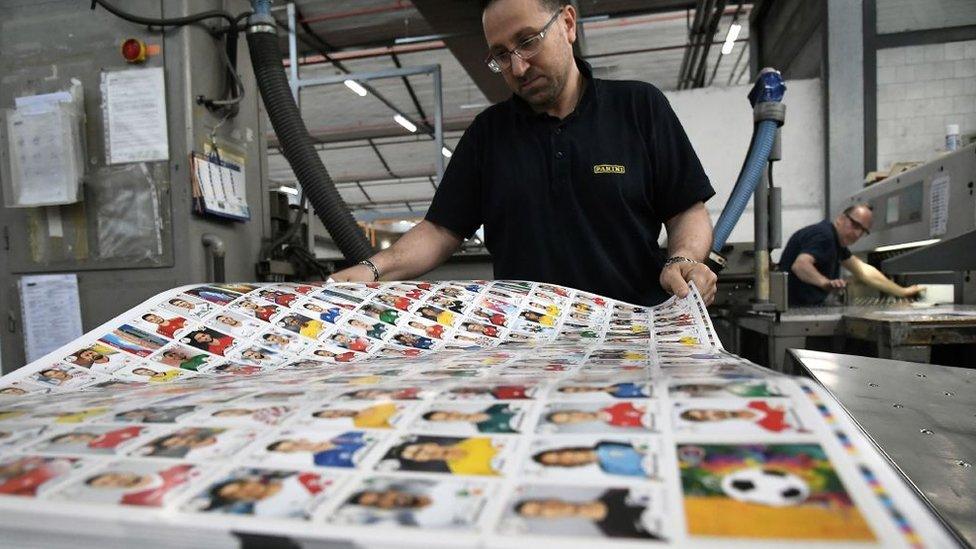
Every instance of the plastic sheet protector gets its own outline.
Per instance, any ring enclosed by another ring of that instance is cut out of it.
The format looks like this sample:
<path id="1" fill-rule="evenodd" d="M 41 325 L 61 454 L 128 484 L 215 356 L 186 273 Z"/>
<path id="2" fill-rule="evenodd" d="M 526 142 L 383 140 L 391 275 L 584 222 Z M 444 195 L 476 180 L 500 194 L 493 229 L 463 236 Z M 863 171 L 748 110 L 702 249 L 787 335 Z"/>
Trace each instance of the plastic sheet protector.
<path id="1" fill-rule="evenodd" d="M 187 286 L 165 292 L 0 380 L 0 534 L 9 541 L 19 536 L 135 536 L 153 541 L 180 531 L 192 546 L 210 534 L 231 532 L 386 547 L 627 547 L 661 545 L 728 547 L 838 546 L 945 547 L 956 543 L 936 517 L 829 394 L 811 381 L 777 374 L 723 351 L 698 293 L 653 307 L 637 306 L 554 285 L 513 281 L 457 281 L 360 284 L 216 284 Z"/>

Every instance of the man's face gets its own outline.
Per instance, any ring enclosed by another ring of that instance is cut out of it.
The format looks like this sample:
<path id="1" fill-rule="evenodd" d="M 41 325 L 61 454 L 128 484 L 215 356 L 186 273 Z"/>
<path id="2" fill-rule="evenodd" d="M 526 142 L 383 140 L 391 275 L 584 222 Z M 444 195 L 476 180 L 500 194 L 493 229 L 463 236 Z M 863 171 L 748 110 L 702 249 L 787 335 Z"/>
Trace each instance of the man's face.
<path id="1" fill-rule="evenodd" d="M 99 363 L 107 361 L 107 358 L 99 352 L 89 349 L 85 349 L 79 353 L 79 357 L 82 361 L 94 363 Z"/>
<path id="2" fill-rule="evenodd" d="M 62 380 L 66 380 L 71 378 L 70 374 L 62 370 L 53 369 L 49 369 L 42 372 L 42 375 L 50 379 Z"/>
<path id="3" fill-rule="evenodd" d="M 717 409 L 691 409 L 684 413 L 690 420 L 706 422 L 711 421 L 720 421 L 730 419 L 750 419 L 752 415 L 751 411 L 745 410 L 732 411 Z"/>
<path id="4" fill-rule="evenodd" d="M 232 408 L 218 411 L 211 414 L 215 417 L 238 417 L 247 416 L 251 414 L 252 410 L 240 408 Z"/>
<path id="5" fill-rule="evenodd" d="M 189 357 L 187 354 L 179 350 L 168 350 L 163 353 L 163 356 L 168 359 L 174 360 L 181 361 L 188 359 Z"/>
<path id="6" fill-rule="evenodd" d="M 360 391 L 353 393 L 353 397 L 367 400 L 388 399 L 393 396 L 393 392 L 389 390 L 371 389 Z"/>
<path id="7" fill-rule="evenodd" d="M 475 423 L 490 420 L 488 414 L 480 412 L 473 413 L 469 413 L 453 411 L 442 411 L 434 411 L 430 417 L 430 421 L 439 422 L 470 422 Z"/>
<path id="8" fill-rule="evenodd" d="M 389 489 L 382 492 L 374 491 L 367 491 L 360 494 L 355 502 L 358 505 L 383 509 L 413 509 L 425 507 L 431 504 L 431 500 L 428 496 L 410 494 L 392 489 Z"/>
<path id="9" fill-rule="evenodd" d="M 440 461 L 463 458 L 466 454 L 465 450 L 450 446 L 444 446 L 433 442 L 412 444 L 405 447 L 402 453 L 402 457 L 406 459 L 419 462 Z"/>
<path id="10" fill-rule="evenodd" d="M 840 215 L 838 225 L 838 238 L 843 246 L 849 246 L 855 243 L 859 239 L 866 234 L 866 230 L 870 230 L 871 224 L 873 220 L 873 215 L 871 211 L 866 208 L 858 207 L 848 213 Z"/>
<path id="11" fill-rule="evenodd" d="M 597 458 L 596 454 L 593 450 L 567 449 L 545 451 L 539 458 L 543 464 L 551 466 L 560 466 L 567 467 L 580 466 L 595 463 Z"/>
<path id="12" fill-rule="evenodd" d="M 569 518 L 577 515 L 577 505 L 573 503 L 558 499 L 535 499 L 524 502 L 519 509 L 519 514 L 524 517 L 529 518 Z"/>
<path id="13" fill-rule="evenodd" d="M 570 424 L 594 421 L 599 419 L 598 412 L 593 412 L 574 410 L 567 410 L 554 413 L 550 416 L 550 422 L 557 424 Z"/>
<path id="14" fill-rule="evenodd" d="M 202 437 L 190 435 L 173 435 L 161 441 L 161 446 L 168 448 L 180 447 L 183 448 L 197 448 L 211 446 L 216 443 L 217 439 L 213 436 Z"/>
<path id="15" fill-rule="evenodd" d="M 223 324 L 234 327 L 240 326 L 240 321 L 232 317 L 223 315 L 217 317 L 218 321 Z"/>
<path id="16" fill-rule="evenodd" d="M 191 311 L 194 307 L 193 304 L 185 300 L 179 299 L 174 299 L 169 302 L 173 305 L 177 307 L 186 309 Z"/>
<path id="17" fill-rule="evenodd" d="M 343 418 L 356 416 L 356 410 L 340 409 L 328 409 L 326 410 L 321 410 L 313 413 L 313 416 L 317 418 L 330 419 Z"/>
<path id="18" fill-rule="evenodd" d="M 222 497 L 234 501 L 241 501 L 248 502 L 259 501 L 272 496 L 281 490 L 281 481 L 276 481 L 265 483 L 255 480 L 247 479 L 230 483 L 222 487 L 218 493 Z"/>
<path id="19" fill-rule="evenodd" d="M 63 435 L 52 441 L 52 442 L 64 444 L 71 444 L 88 443 L 93 441 L 98 437 L 93 433 L 78 432 L 80 433 L 74 433 Z"/>
<path id="20" fill-rule="evenodd" d="M 165 322 L 165 319 L 158 315 L 154 314 L 147 314 L 142 318 L 148 322 L 161 325 Z"/>
<path id="21" fill-rule="evenodd" d="M 134 488 L 148 483 L 151 479 L 129 472 L 108 472 L 100 475 L 91 480 L 88 484 L 93 487 L 98 488 L 116 489 L 121 488 Z"/>
<path id="22" fill-rule="evenodd" d="M 723 386 L 711 384 L 687 384 L 683 385 L 678 385 L 672 388 L 676 391 L 686 392 L 693 395 L 702 395 L 720 391 Z"/>
<path id="23" fill-rule="evenodd" d="M 568 386 L 564 387 L 560 387 L 557 391 L 564 393 L 571 394 L 584 393 L 605 391 L 607 389 L 605 387 L 595 386 Z"/>
<path id="24" fill-rule="evenodd" d="M 203 332 L 198 332 L 192 336 L 194 341 L 198 343 L 210 343 L 214 341 L 214 339 L 209 333 Z"/>
<path id="25" fill-rule="evenodd" d="M 303 439 L 287 439 L 279 441 L 275 446 L 275 451 L 284 453 L 305 452 L 323 452 L 335 448 L 335 445 L 328 441 L 314 441 L 302 438 Z"/>

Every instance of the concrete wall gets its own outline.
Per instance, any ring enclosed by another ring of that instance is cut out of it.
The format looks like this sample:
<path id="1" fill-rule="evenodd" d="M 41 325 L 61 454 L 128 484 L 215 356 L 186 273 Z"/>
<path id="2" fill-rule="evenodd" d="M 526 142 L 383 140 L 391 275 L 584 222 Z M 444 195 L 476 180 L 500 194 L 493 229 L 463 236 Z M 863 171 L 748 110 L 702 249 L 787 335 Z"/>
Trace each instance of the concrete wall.
<path id="1" fill-rule="evenodd" d="M 932 29 L 976 24 L 976 3 L 972 0 L 876 0 L 877 32 L 883 34 L 917 30 Z"/>
<path id="2" fill-rule="evenodd" d="M 711 88 L 665 92 L 690 138 L 717 193 L 707 204 L 714 223 L 727 201 L 746 155 L 753 130 L 752 110 L 746 97 L 750 86 Z M 784 240 L 796 230 L 823 218 L 825 177 L 824 166 L 823 98 L 819 79 L 787 81 L 786 105 L 787 109 L 786 122 L 782 131 L 782 161 L 775 163 L 774 182 L 783 189 L 783 228 Z M 753 241 L 753 218 L 751 203 L 730 236 L 729 242 Z"/>
<path id="3" fill-rule="evenodd" d="M 877 55 L 877 71 L 878 93 L 877 100 L 878 140 L 877 165 L 879 169 L 887 169 L 893 162 L 932 159 L 944 146 L 945 128 L 947 124 L 959 124 L 962 134 L 976 132 L 976 40 L 878 50 Z"/>

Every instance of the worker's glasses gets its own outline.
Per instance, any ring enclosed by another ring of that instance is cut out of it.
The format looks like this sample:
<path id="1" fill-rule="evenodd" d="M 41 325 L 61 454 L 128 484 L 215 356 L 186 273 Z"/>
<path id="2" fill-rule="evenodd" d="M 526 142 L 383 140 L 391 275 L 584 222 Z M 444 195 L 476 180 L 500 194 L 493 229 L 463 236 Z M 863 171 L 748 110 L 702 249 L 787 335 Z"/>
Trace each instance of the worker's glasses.
<path id="1" fill-rule="evenodd" d="M 849 221 L 853 224 L 855 228 L 859 229 L 864 235 L 869 235 L 870 233 L 869 229 L 856 220 L 850 215 L 845 213 L 845 215 Z"/>
<path id="2" fill-rule="evenodd" d="M 487 57 L 485 61 L 490 70 L 495 73 L 499 73 L 511 67 L 512 59 L 512 54 L 516 55 L 523 60 L 527 60 L 536 55 L 541 51 L 543 44 L 543 40 L 547 33 L 548 29 L 562 12 L 560 8 L 549 20 L 539 32 L 522 41 L 516 48 L 507 51 L 491 54 Z"/>

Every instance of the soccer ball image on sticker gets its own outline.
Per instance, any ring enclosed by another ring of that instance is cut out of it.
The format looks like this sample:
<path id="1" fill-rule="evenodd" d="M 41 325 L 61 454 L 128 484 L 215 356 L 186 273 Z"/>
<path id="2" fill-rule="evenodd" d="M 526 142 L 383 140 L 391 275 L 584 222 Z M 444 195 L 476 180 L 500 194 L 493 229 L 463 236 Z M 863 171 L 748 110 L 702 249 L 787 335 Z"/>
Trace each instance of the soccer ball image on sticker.
<path id="1" fill-rule="evenodd" d="M 724 476 L 721 482 L 721 487 L 724 493 L 735 500 L 777 507 L 796 505 L 804 501 L 809 495 L 810 491 L 808 486 L 804 480 L 793 474 L 781 471 L 756 467 L 739 470 Z"/>

